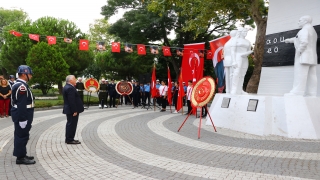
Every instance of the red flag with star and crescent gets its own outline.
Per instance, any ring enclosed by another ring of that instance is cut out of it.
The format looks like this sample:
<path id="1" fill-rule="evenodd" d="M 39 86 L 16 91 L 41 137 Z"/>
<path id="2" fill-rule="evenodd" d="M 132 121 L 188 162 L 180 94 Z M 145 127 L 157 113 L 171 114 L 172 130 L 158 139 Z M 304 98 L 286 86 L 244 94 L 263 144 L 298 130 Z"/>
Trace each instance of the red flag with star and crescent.
<path id="1" fill-rule="evenodd" d="M 172 56 L 170 49 L 170 47 L 164 46 L 162 47 L 163 53 L 163 55 L 166 56 Z"/>
<path id="2" fill-rule="evenodd" d="M 89 41 L 84 39 L 80 39 L 79 44 L 79 50 L 89 50 Z"/>
<path id="3" fill-rule="evenodd" d="M 120 53 L 120 42 L 112 42 L 112 52 L 115 52 Z"/>
<path id="4" fill-rule="evenodd" d="M 168 84 L 167 99 L 170 106 L 172 103 L 172 83 L 170 82 L 172 82 L 170 70 L 169 65 L 168 68 Z"/>
<path id="5" fill-rule="evenodd" d="M 10 30 L 9 33 L 17 37 L 21 37 L 23 35 L 21 33 L 13 30 Z"/>
<path id="6" fill-rule="evenodd" d="M 36 34 L 29 34 L 29 38 L 35 41 L 38 41 L 39 42 L 40 35 Z"/>
<path id="7" fill-rule="evenodd" d="M 206 50 L 206 59 L 208 60 L 212 60 L 213 56 L 213 54 L 211 50 Z"/>
<path id="8" fill-rule="evenodd" d="M 179 78 L 179 87 L 178 91 L 177 104 L 177 109 L 175 110 L 179 111 L 183 106 L 183 97 L 185 96 L 183 84 L 182 71 L 183 70 L 181 70 Z"/>
<path id="9" fill-rule="evenodd" d="M 228 36 L 224 36 L 213 40 L 209 42 L 210 44 L 211 50 L 213 54 L 213 64 L 215 68 L 216 64 L 222 60 L 222 56 L 223 48 L 226 42 L 231 38 L 230 35 L 226 35 Z"/>
<path id="10" fill-rule="evenodd" d="M 151 87 L 151 96 L 152 98 L 156 98 L 157 94 L 156 83 L 156 69 L 155 64 L 154 64 L 152 72 Z"/>
<path id="11" fill-rule="evenodd" d="M 137 47 L 138 55 L 146 55 L 146 52 L 145 45 L 141 44 L 137 44 Z"/>
<path id="12" fill-rule="evenodd" d="M 47 36 L 48 43 L 49 45 L 56 44 L 56 37 L 54 36 Z"/>
<path id="13" fill-rule="evenodd" d="M 184 44 L 184 53 L 182 61 L 182 72 L 183 82 L 185 82 L 187 84 L 189 80 L 192 80 L 193 84 L 194 84 L 203 77 L 204 59 L 204 58 L 199 56 L 199 50 L 203 50 L 205 45 L 205 43 L 197 43 L 193 44 Z"/>

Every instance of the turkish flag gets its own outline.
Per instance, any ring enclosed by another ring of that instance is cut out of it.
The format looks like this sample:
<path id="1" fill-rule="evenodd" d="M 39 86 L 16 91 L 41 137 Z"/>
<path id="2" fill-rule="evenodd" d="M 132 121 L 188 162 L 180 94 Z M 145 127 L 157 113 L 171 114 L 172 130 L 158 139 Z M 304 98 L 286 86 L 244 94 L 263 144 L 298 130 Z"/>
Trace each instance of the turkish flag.
<path id="1" fill-rule="evenodd" d="M 51 45 L 52 44 L 56 44 L 56 37 L 54 36 L 47 36 L 48 44 Z"/>
<path id="2" fill-rule="evenodd" d="M 79 44 L 79 50 L 89 50 L 89 41 L 84 39 L 80 39 Z"/>
<path id="3" fill-rule="evenodd" d="M 112 52 L 115 52 L 120 53 L 120 42 L 112 42 Z"/>
<path id="4" fill-rule="evenodd" d="M 29 34 L 29 38 L 31 39 L 39 42 L 39 37 L 41 37 L 37 34 Z"/>
<path id="5" fill-rule="evenodd" d="M 213 54 L 211 50 L 206 50 L 206 59 L 208 60 L 212 60 L 213 58 Z"/>
<path id="6" fill-rule="evenodd" d="M 213 63 L 214 67 L 215 67 L 217 63 L 221 61 L 223 58 L 222 59 L 223 48 L 226 42 L 231 38 L 230 35 L 226 35 L 228 36 L 224 36 L 217 39 L 215 39 L 209 42 L 210 44 L 211 50 L 213 54 Z"/>
<path id="7" fill-rule="evenodd" d="M 182 70 L 181 70 L 179 78 L 179 87 L 178 91 L 177 104 L 177 109 L 175 110 L 179 111 L 183 106 L 183 97 L 185 96 L 184 92 L 183 81 L 182 74 Z"/>
<path id="8" fill-rule="evenodd" d="M 141 44 L 137 44 L 137 47 L 138 55 L 146 55 L 146 52 L 145 45 Z"/>
<path id="9" fill-rule="evenodd" d="M 190 80 L 192 80 L 193 84 L 194 84 L 203 77 L 204 59 L 204 58 L 199 56 L 199 50 L 203 50 L 205 45 L 205 43 L 197 43 L 193 44 L 186 44 L 184 45 L 184 49 L 181 69 L 182 72 L 183 82 L 187 83 Z"/>
<path id="10" fill-rule="evenodd" d="M 170 106 L 172 103 L 172 83 L 170 82 L 172 82 L 171 78 L 170 69 L 168 65 L 168 84 L 167 99 Z"/>
<path id="11" fill-rule="evenodd" d="M 157 96 L 156 81 L 156 68 L 154 64 L 152 72 L 152 78 L 151 82 L 152 80 L 151 85 L 151 97 L 154 98 Z"/>
<path id="12" fill-rule="evenodd" d="M 11 32 L 9 33 L 17 37 L 21 37 L 23 35 L 21 33 L 13 30 L 8 31 Z"/>
<path id="13" fill-rule="evenodd" d="M 163 55 L 166 56 L 172 56 L 170 49 L 170 47 L 164 46 L 162 47 L 163 53 Z"/>

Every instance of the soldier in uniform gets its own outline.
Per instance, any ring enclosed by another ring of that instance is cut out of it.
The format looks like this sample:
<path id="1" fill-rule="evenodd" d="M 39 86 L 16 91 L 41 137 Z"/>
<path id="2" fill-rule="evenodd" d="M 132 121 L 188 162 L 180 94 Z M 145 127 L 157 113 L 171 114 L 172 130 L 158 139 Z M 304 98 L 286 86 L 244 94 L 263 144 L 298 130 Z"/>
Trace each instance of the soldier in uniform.
<path id="1" fill-rule="evenodd" d="M 12 103 L 12 107 L 11 112 L 12 120 L 14 123 L 14 145 L 13 156 L 17 156 L 16 164 L 36 164 L 33 156 L 27 156 L 26 146 L 29 139 L 29 132 L 31 128 L 34 114 L 34 97 L 27 83 L 32 77 L 32 71 L 30 67 L 25 65 L 18 66 L 17 72 L 19 77 L 15 83 L 12 88 L 12 95 L 11 99 Z"/>
<path id="2" fill-rule="evenodd" d="M 99 103 L 99 108 L 102 108 L 102 104 L 104 104 L 103 106 L 104 108 L 108 108 L 107 104 L 106 106 L 107 102 L 107 95 L 108 87 L 106 83 L 106 80 L 104 79 L 101 80 L 100 88 L 98 92 L 99 92 L 99 99 L 100 105 Z"/>
<path id="3" fill-rule="evenodd" d="M 108 84 L 108 90 L 110 99 L 109 101 L 109 105 L 110 109 L 112 107 L 116 107 L 115 105 L 115 101 L 117 94 L 115 87 L 117 85 L 114 83 L 114 79 L 111 79 L 111 83 Z"/>
<path id="4" fill-rule="evenodd" d="M 78 78 L 78 82 L 76 84 L 76 88 L 81 99 L 83 104 L 84 104 L 84 99 L 83 101 L 84 96 L 83 92 L 85 88 L 83 82 L 82 83 L 82 78 Z"/>
<path id="5" fill-rule="evenodd" d="M 137 81 L 134 81 L 133 89 L 132 93 L 134 108 L 138 107 L 139 100 L 140 88 L 140 87 Z"/>

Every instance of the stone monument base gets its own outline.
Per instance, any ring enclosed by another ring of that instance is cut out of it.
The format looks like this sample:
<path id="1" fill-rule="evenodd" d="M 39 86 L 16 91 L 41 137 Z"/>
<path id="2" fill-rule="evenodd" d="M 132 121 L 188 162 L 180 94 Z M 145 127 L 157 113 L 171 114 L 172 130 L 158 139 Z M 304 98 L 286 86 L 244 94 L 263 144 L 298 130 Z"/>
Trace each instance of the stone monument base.
<path id="1" fill-rule="evenodd" d="M 264 136 L 265 135 L 277 135 L 292 138 L 315 139 L 320 139 L 320 97 L 313 97 L 291 96 L 287 95 L 283 96 L 271 96 L 255 95 L 251 94 L 245 95 L 216 94 L 214 99 L 210 107 L 209 111 L 215 125 L 215 126 L 234 130 L 252 134 Z M 206 125 L 212 125 L 208 116 L 207 116 Z M 228 97 L 230 101 L 228 102 Z"/>

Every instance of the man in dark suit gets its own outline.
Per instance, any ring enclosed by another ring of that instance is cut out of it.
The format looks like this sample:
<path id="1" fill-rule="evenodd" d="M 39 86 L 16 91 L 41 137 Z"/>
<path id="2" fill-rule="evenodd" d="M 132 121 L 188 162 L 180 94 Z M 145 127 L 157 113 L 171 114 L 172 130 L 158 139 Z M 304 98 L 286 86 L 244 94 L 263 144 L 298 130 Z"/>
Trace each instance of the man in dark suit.
<path id="1" fill-rule="evenodd" d="M 76 79 L 74 75 L 68 75 L 66 78 L 66 84 L 63 89 L 63 97 L 64 101 L 63 114 L 66 114 L 67 119 L 66 128 L 66 137 L 65 142 L 68 144 L 82 144 L 79 141 L 74 139 L 76 131 L 79 115 L 79 113 L 83 112 L 84 110 L 83 104 L 79 94 L 78 93 L 75 87 L 76 83 Z"/>

